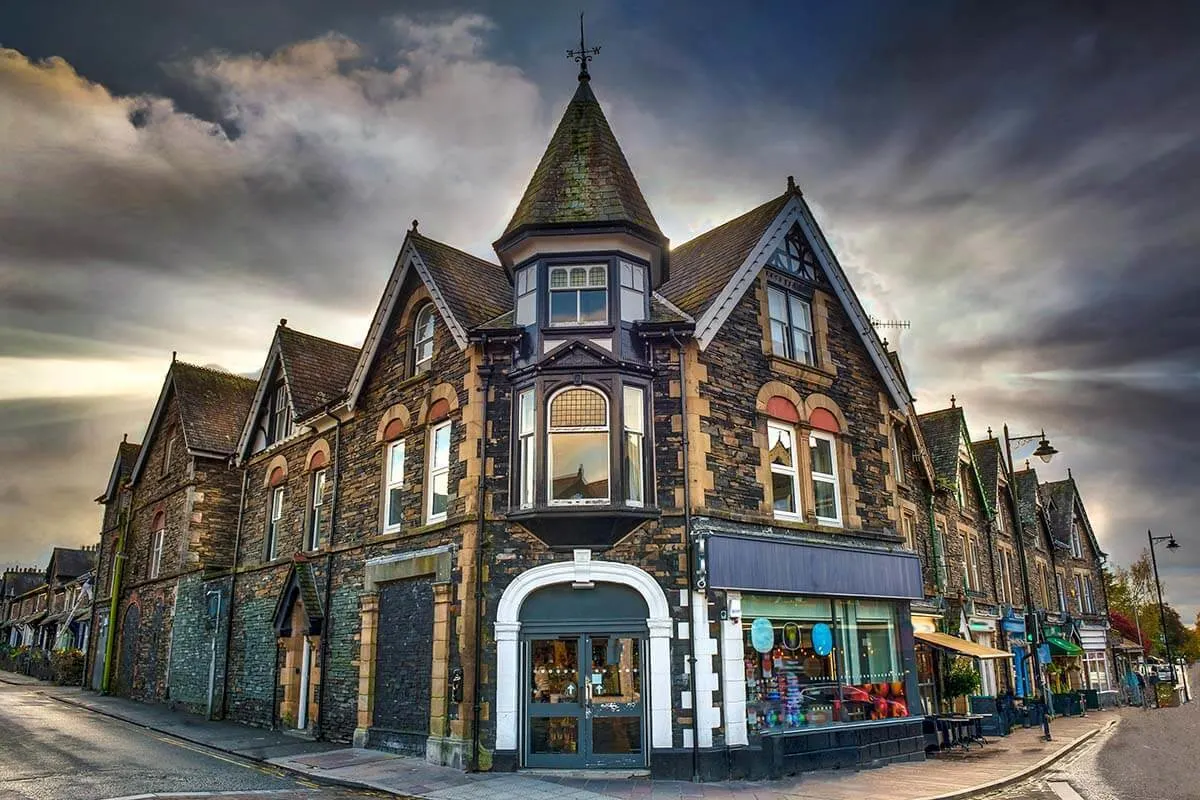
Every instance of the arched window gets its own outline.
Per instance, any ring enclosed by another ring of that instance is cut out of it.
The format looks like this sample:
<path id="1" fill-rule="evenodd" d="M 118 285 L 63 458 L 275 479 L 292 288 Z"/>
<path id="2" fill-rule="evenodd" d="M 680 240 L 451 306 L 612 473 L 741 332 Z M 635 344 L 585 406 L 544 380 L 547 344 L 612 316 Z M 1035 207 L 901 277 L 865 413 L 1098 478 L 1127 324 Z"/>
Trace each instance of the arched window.
<path id="1" fill-rule="evenodd" d="M 607 503 L 610 495 L 610 450 L 608 400 L 602 393 L 592 388 L 574 387 L 561 391 L 552 397 L 549 404 L 548 447 L 549 498 L 552 504 Z"/>
<path id="2" fill-rule="evenodd" d="M 433 352 L 433 343 L 435 320 L 433 304 L 426 304 L 418 313 L 414 324 L 413 339 L 413 352 L 415 369 L 419 370 L 427 368 L 432 358 Z"/>

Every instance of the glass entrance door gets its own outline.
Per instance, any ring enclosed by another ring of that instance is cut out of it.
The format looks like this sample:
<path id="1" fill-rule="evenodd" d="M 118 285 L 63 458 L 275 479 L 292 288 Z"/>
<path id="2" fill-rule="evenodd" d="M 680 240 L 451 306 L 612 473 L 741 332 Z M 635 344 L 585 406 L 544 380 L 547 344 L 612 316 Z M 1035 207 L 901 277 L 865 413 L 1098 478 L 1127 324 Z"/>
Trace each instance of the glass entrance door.
<path id="1" fill-rule="evenodd" d="M 645 765 L 644 730 L 644 702 L 642 686 L 643 639 L 639 636 L 616 634 L 573 635 L 529 639 L 527 657 L 529 682 L 526 751 L 526 765 L 563 768 L 637 766 Z"/>

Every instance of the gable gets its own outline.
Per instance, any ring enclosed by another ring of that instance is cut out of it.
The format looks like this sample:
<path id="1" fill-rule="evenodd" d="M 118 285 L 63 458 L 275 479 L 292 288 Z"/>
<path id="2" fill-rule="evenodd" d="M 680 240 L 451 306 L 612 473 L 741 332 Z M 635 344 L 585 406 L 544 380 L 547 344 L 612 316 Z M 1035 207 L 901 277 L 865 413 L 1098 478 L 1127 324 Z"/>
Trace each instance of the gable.
<path id="1" fill-rule="evenodd" d="M 129 484 L 137 484 L 146 465 L 151 451 L 157 443 L 160 429 L 165 424 L 179 422 L 179 414 L 178 403 L 174 404 L 175 414 L 170 414 L 171 400 L 174 395 L 174 386 L 171 369 L 169 369 L 143 439 L 143 444 L 139 451 L 129 478 Z"/>

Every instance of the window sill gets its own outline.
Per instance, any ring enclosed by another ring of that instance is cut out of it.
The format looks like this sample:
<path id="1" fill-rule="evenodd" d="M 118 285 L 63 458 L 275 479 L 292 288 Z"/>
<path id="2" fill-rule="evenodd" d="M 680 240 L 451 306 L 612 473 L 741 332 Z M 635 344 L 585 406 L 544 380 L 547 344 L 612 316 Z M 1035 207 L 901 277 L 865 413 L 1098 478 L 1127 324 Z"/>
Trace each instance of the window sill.
<path id="1" fill-rule="evenodd" d="M 768 357 L 771 371 L 793 378 L 804 380 L 810 383 L 826 387 L 831 386 L 837 375 L 836 370 L 831 370 L 797 361 L 772 353 Z"/>

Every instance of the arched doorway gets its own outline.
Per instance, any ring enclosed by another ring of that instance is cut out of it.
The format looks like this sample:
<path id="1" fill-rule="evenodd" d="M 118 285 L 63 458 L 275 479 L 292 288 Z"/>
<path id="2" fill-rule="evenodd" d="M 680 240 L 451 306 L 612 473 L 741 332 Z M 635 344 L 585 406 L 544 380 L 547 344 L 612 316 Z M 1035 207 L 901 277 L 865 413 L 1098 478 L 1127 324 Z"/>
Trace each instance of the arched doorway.
<path id="1" fill-rule="evenodd" d="M 669 611 L 663 592 L 651 576 L 636 567 L 609 562 L 592 562 L 584 550 L 573 561 L 547 565 L 523 573 L 506 589 L 497 611 L 497 751 L 513 752 L 526 766 L 573 768 L 637 767 L 647 765 L 650 747 L 671 747 Z"/>

